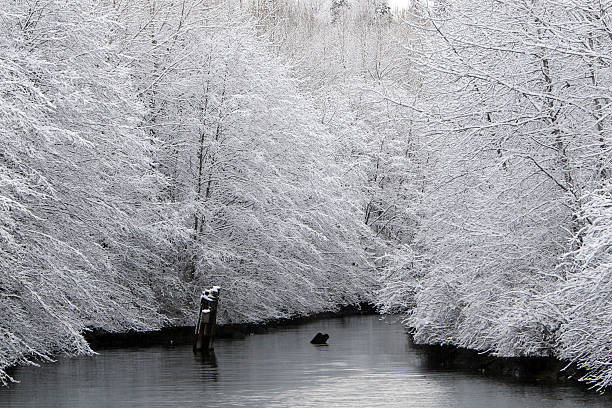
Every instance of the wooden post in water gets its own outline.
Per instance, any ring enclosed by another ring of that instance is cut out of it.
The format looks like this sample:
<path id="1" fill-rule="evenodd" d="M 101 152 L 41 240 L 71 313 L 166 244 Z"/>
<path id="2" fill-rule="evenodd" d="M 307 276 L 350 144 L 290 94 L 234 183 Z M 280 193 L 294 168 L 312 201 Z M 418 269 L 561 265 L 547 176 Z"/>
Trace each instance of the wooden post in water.
<path id="1" fill-rule="evenodd" d="M 214 349 L 213 345 L 215 333 L 217 311 L 220 288 L 216 286 L 206 289 L 202 294 L 200 300 L 200 308 L 195 333 L 195 339 L 193 348 L 193 352 L 210 351 Z"/>

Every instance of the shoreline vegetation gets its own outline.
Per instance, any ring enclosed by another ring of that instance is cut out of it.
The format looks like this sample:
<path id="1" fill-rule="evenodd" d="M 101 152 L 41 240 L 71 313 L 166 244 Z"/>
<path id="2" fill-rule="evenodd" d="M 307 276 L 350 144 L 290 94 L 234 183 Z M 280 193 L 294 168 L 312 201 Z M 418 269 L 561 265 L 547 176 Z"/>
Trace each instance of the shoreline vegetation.
<path id="1" fill-rule="evenodd" d="M 593 388 L 579 379 L 587 374 L 585 370 L 579 369 L 575 364 L 549 356 L 544 357 L 538 356 L 505 357 L 495 356 L 474 350 L 450 345 L 434 345 L 413 343 L 414 347 L 424 352 L 427 357 L 427 367 L 433 369 L 452 369 L 481 374 L 486 377 L 511 379 L 523 382 L 531 382 L 555 384 L 555 385 L 570 384 L 595 392 Z"/>

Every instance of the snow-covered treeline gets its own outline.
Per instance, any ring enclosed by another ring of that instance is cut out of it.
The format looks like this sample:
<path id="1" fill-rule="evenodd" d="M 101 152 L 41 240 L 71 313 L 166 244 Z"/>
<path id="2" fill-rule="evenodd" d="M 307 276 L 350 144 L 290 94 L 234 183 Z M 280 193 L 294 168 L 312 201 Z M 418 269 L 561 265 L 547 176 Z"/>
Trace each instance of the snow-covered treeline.
<path id="1" fill-rule="evenodd" d="M 408 321 L 417 342 L 454 345 L 490 352 L 500 356 L 551 355 L 576 362 L 590 373 L 584 378 L 601 390 L 612 383 L 612 302 L 610 256 L 612 249 L 612 222 L 610 218 L 611 115 L 612 2 L 587 0 L 559 2 L 553 0 L 479 1 L 437 1 L 434 6 L 415 4 L 405 17 L 416 35 L 402 39 L 405 76 L 419 81 L 421 92 L 399 100 L 421 141 L 419 150 L 424 178 L 420 218 L 414 241 L 405 256 L 413 271 L 405 274 L 419 279 L 392 279 L 382 291 L 382 305 L 398 304 L 397 293 L 415 294 L 404 302 L 410 308 Z"/>
<path id="2" fill-rule="evenodd" d="M 401 57 L 403 49 L 400 40 L 415 37 L 414 28 L 406 24 L 398 24 L 385 2 L 362 0 L 352 1 L 294 2 L 290 0 L 242 2 L 257 19 L 259 31 L 272 43 L 274 51 L 292 62 L 294 75 L 300 80 L 300 89 L 313 102 L 319 121 L 335 138 L 336 152 L 335 161 L 342 170 L 342 186 L 349 191 L 361 213 L 362 220 L 375 235 L 375 240 L 365 243 L 377 267 L 377 280 L 399 284 L 385 286 L 385 292 L 397 301 L 385 303 L 384 312 L 403 311 L 412 298 L 413 289 L 403 284 L 407 281 L 413 281 L 411 263 L 418 262 L 419 256 L 411 246 L 420 216 L 423 185 L 422 160 L 427 159 L 418 155 L 419 135 L 413 132 L 411 118 L 406 116 L 404 107 L 397 103 L 407 95 L 412 98 L 420 92 L 420 81 L 406 77 L 407 70 Z M 407 260 L 406 253 L 413 253 L 415 259 Z"/>
<path id="3" fill-rule="evenodd" d="M 110 331 L 140 330 L 175 324 L 192 324 L 196 297 L 202 287 L 213 283 L 225 288 L 220 321 L 257 321 L 333 309 L 339 305 L 370 301 L 375 270 L 366 249 L 373 235 L 363 223 L 360 210 L 343 184 L 343 169 L 337 162 L 338 141 L 322 126 L 312 105 L 302 97 L 289 69 L 257 34 L 257 27 L 248 15 L 229 4 L 193 0 L 177 1 L 7 0 L 0 11 L 0 309 L 0 382 L 11 380 L 4 370 L 10 365 L 31 363 L 60 353 L 75 354 L 91 352 L 80 334 L 85 330 L 101 328 Z"/>

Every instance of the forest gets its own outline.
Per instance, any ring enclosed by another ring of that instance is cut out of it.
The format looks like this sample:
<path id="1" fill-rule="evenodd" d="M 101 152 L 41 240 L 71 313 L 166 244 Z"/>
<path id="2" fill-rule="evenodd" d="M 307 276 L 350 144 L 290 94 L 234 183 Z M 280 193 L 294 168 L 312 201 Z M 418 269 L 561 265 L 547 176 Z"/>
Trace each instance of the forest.
<path id="1" fill-rule="evenodd" d="M 82 335 L 91 330 L 126 332 L 192 324 L 201 288 L 214 284 L 224 288 L 219 322 L 262 322 L 335 310 L 343 305 L 374 304 L 381 313 L 402 313 L 417 343 L 451 345 L 503 356 L 553 356 L 584 369 L 583 381 L 601 392 L 612 384 L 612 0 L 415 0 L 402 10 L 377 0 L 5 0 L 0 15 L 0 384 L 12 382 L 8 367 L 93 353 Z"/>

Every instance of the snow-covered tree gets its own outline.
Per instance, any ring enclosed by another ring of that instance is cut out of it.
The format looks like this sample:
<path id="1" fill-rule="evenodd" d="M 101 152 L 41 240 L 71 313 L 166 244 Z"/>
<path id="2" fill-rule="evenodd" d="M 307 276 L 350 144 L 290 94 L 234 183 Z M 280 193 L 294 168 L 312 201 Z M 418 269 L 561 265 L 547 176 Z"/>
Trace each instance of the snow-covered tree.
<path id="1" fill-rule="evenodd" d="M 557 342 L 571 326 L 562 309 L 574 301 L 559 301 L 559 290 L 569 291 L 583 275 L 567 267 L 560 259 L 572 241 L 582 254 L 583 236 L 590 228 L 583 197 L 591 191 L 598 191 L 605 182 L 611 155 L 605 132 L 608 125 L 608 59 L 605 55 L 610 40 L 607 19 L 608 5 L 597 2 L 571 2 L 563 5 L 553 1 L 540 0 L 515 2 L 469 1 L 448 2 L 443 9 L 426 6 L 414 9 L 413 25 L 421 27 L 421 37 L 406 38 L 405 68 L 421 81 L 423 91 L 414 102 L 401 102 L 425 146 L 422 172 L 425 176 L 422 220 L 415 243 L 426 268 L 407 275 L 422 276 L 416 296 L 416 305 L 409 320 L 417 341 L 458 345 L 507 356 L 557 354 Z M 416 287 L 411 279 L 404 284 L 394 282 L 396 289 L 384 292 L 383 303 L 397 303 L 396 293 Z M 562 356 L 584 362 L 598 355 L 592 347 L 579 356 L 565 351 Z M 585 308 L 607 302 L 603 292 L 584 302 Z M 601 371 L 586 378 L 602 383 Z"/>
<path id="2" fill-rule="evenodd" d="M 609 183 L 605 186 L 592 194 L 584 209 L 585 227 L 578 235 L 581 242 L 580 247 L 569 256 L 575 263 L 575 270 L 560 286 L 560 290 L 551 301 L 555 302 L 562 316 L 559 331 L 559 347 L 558 354 L 561 358 L 576 362 L 588 372 L 583 379 L 594 384 L 600 391 L 612 384 L 612 370 L 610 364 L 612 357 L 612 224 L 612 189 Z"/>
<path id="3" fill-rule="evenodd" d="M 98 2 L 74 2 L 66 1 L 30 2 L 10 1 L 2 11 L 0 46 L 3 50 L 1 63 L 0 171 L 2 175 L 2 228 L 0 254 L 3 270 L 0 283 L 2 320 L 0 327 L 4 340 L 0 348 L 0 369 L 58 352 L 79 353 L 91 351 L 79 333 L 91 326 L 113 331 L 157 327 L 165 320 L 155 306 L 155 296 L 148 284 L 149 268 L 160 265 L 158 252 L 165 244 L 158 231 L 158 205 L 153 199 L 165 182 L 152 168 L 152 142 L 140 129 L 143 106 L 136 98 L 129 73 L 117 57 L 120 53 L 112 43 L 113 30 L 117 27 L 110 7 Z M 1 370 L 2 382 L 9 378 Z"/>

